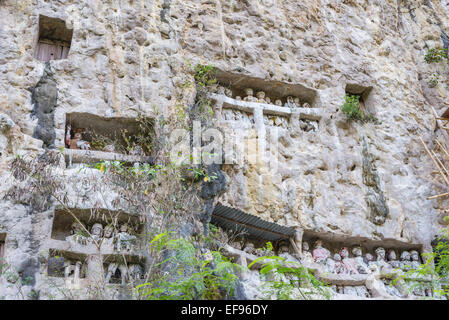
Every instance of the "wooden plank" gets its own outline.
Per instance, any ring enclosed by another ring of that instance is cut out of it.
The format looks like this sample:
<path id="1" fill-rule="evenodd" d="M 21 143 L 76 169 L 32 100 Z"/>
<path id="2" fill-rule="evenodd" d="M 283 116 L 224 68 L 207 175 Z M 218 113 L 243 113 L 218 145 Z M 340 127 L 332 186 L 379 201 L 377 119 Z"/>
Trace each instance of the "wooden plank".
<path id="1" fill-rule="evenodd" d="M 427 147 L 422 138 L 423 137 L 419 137 L 426 151 L 429 155 L 440 173 L 446 183 L 447 186 L 449 186 L 449 182 L 443 171 L 441 169 L 438 163 L 434 158 L 432 154 L 428 148 Z"/>
<path id="2" fill-rule="evenodd" d="M 447 196 L 449 195 L 449 193 L 442 193 L 444 194 L 435 195 L 427 198 L 428 200 L 437 198 Z"/>
<path id="3" fill-rule="evenodd" d="M 51 44 L 47 43 L 39 42 L 37 46 L 36 57 L 37 60 L 48 62 L 46 61 L 62 59 L 61 58 L 63 54 L 63 46 L 56 44 Z"/>
<path id="4" fill-rule="evenodd" d="M 67 59 L 69 53 L 70 47 L 64 46 L 62 46 L 62 50 L 61 59 Z"/>

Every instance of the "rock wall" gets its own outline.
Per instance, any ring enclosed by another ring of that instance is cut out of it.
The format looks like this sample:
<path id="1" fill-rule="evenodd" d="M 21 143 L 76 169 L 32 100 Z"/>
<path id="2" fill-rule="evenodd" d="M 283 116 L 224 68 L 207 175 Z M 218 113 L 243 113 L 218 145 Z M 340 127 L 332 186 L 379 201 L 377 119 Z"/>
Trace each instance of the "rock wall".
<path id="1" fill-rule="evenodd" d="M 182 85 L 191 80 L 188 63 L 212 64 L 221 70 L 245 79 L 256 78 L 266 82 L 276 81 L 286 86 L 299 84 L 316 92 L 313 107 L 322 109 L 318 130 L 309 132 L 292 128 L 279 131 L 279 169 L 272 173 L 264 164 L 246 162 L 222 167 L 227 188 L 215 200 L 281 225 L 299 226 L 307 231 L 339 236 L 362 237 L 377 240 L 392 239 L 421 246 L 430 251 L 430 242 L 442 227 L 437 217 L 447 205 L 445 198 L 427 200 L 428 196 L 447 191 L 432 178 L 433 166 L 419 139 L 431 145 L 435 136 L 447 137 L 437 128 L 432 106 L 440 115 L 447 107 L 447 82 L 444 65 L 428 65 L 423 59 L 427 51 L 437 46 L 449 48 L 449 3 L 445 1 L 377 1 L 343 0 L 339 1 L 247 0 L 242 1 L 200 0 L 95 0 L 23 1 L 5 0 L 0 3 L 0 88 L 0 112 L 5 120 L 0 123 L 0 193 L 10 189 L 7 162 L 17 156 L 63 146 L 66 113 L 90 113 L 104 117 L 134 117 L 141 112 L 167 124 L 158 127 L 157 136 L 167 142 L 177 116 L 177 105 L 192 106 L 195 98 L 195 88 Z M 6 258 L 24 274 L 34 279 L 39 272 L 39 254 L 51 229 L 52 212 L 35 212 L 25 205 L 1 199 L 0 232 L 6 232 Z M 64 20 L 68 29 L 74 30 L 68 59 L 43 62 L 35 59 L 40 15 Z M 348 123 L 340 110 L 346 90 L 363 90 L 366 107 L 381 123 Z M 429 77 L 438 70 L 443 70 L 440 84 L 434 88 L 429 87 Z M 12 297 L 18 293 L 10 288 L 0 296 Z M 234 131 L 214 120 L 214 124 L 224 131 Z M 27 290 L 37 287 L 33 281 Z"/>

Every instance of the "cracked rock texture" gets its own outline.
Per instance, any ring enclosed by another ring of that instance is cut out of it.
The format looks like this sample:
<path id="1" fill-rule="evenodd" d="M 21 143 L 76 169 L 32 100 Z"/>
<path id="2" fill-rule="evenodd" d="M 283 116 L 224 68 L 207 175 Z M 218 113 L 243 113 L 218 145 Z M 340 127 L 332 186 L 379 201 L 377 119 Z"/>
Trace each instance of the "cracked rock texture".
<path id="1" fill-rule="evenodd" d="M 217 196 L 222 203 L 286 226 L 300 226 L 305 230 L 378 240 L 393 239 L 422 246 L 429 251 L 431 241 L 443 226 L 437 221 L 447 203 L 446 197 L 427 201 L 428 196 L 449 191 L 435 179 L 433 164 L 419 140 L 420 135 L 431 148 L 435 137 L 445 141 L 447 135 L 437 128 L 432 106 L 439 115 L 448 107 L 447 65 L 428 65 L 423 57 L 431 47 L 449 47 L 449 1 L 314 0 L 306 1 L 282 0 L 133 0 L 81 1 L 77 0 L 27 1 L 4 0 L 0 2 L 0 143 L 0 193 L 9 189 L 7 162 L 17 154 L 38 153 L 47 148 L 63 146 L 66 113 L 86 112 L 105 117 L 135 116 L 140 112 L 159 119 L 176 119 L 176 105 L 192 106 L 195 96 L 194 88 L 181 85 L 191 79 L 187 62 L 209 64 L 235 74 L 291 84 L 301 84 L 316 91 L 315 107 L 323 109 L 318 131 L 280 130 L 279 170 L 271 173 L 264 165 L 244 163 L 223 166 L 226 189 Z M 28 206 L 0 200 L 0 233 L 6 233 L 6 259 L 26 276 L 38 279 L 40 253 L 51 228 L 52 212 L 33 212 Z M 34 58 L 40 15 L 62 19 L 74 33 L 68 58 L 45 63 Z M 366 108 L 382 123 L 348 123 L 340 110 L 347 87 L 369 89 L 365 101 Z M 20 295 L 10 282 L 0 294 L 8 298 Z M 436 71 L 441 72 L 440 83 L 432 89 L 428 80 Z M 166 124 L 157 134 L 167 140 L 171 128 Z M 32 281 L 23 294 L 28 294 L 37 284 Z"/>

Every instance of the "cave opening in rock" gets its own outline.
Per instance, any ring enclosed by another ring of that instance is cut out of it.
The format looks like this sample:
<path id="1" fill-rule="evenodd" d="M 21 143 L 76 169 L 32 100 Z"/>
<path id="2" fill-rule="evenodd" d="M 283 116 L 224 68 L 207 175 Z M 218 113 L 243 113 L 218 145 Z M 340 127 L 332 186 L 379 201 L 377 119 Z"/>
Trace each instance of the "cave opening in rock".
<path id="1" fill-rule="evenodd" d="M 103 230 L 108 226 L 112 228 L 114 233 L 120 232 L 120 227 L 125 224 L 127 225 L 129 230 L 138 235 L 143 232 L 143 226 L 138 217 L 129 215 L 123 212 L 119 211 L 99 210 L 93 211 L 89 209 L 72 209 L 69 211 L 62 209 L 55 210 L 51 234 L 51 239 L 65 241 L 69 237 L 75 234 L 88 237 L 89 235 L 79 224 L 72 215 L 72 214 L 76 215 L 78 221 L 82 223 L 85 228 L 90 231 L 95 224 L 101 224 Z"/>
<path id="2" fill-rule="evenodd" d="M 370 114 L 370 111 L 368 105 L 368 98 L 370 93 L 372 89 L 372 87 L 368 87 L 356 84 L 347 84 L 346 87 L 345 91 L 346 95 L 351 96 L 358 96 L 359 98 L 359 102 L 360 108 L 364 114 Z"/>
<path id="3" fill-rule="evenodd" d="M 294 107 L 302 107 L 309 108 L 317 103 L 317 94 L 316 90 L 307 87 L 302 84 L 296 83 L 288 83 L 270 80 L 218 70 L 216 78 L 217 80 L 217 94 L 223 94 L 234 99 L 274 105 L 281 107 L 287 106 L 291 108 Z"/>
<path id="4" fill-rule="evenodd" d="M 67 59 L 70 50 L 73 33 L 73 30 L 67 28 L 64 20 L 40 15 L 39 18 L 39 34 L 35 54 L 35 58 L 41 61 L 45 61 L 46 62 L 52 60 Z"/>
<path id="5" fill-rule="evenodd" d="M 111 156 L 106 157 L 108 152 L 110 155 L 117 154 L 148 158 L 145 162 L 151 163 L 150 156 L 152 152 L 154 132 L 154 121 L 147 117 L 128 118 L 122 117 L 103 117 L 88 113 L 68 113 L 66 116 L 66 123 L 64 140 L 65 148 L 73 150 L 83 150 L 98 151 L 101 153 L 98 157 L 108 160 Z M 126 159 L 116 159 L 114 160 L 126 161 Z"/>

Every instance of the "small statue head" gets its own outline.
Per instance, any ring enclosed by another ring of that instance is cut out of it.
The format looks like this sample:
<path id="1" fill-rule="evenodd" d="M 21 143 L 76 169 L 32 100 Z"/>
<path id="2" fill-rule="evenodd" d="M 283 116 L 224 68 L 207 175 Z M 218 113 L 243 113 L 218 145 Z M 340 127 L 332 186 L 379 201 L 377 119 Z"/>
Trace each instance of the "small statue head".
<path id="1" fill-rule="evenodd" d="M 242 245 L 241 244 L 239 241 L 234 241 L 236 242 L 232 242 L 231 245 L 232 247 L 237 249 L 240 250 L 241 250 Z"/>
<path id="2" fill-rule="evenodd" d="M 82 133 L 80 132 L 78 132 L 74 134 L 74 139 L 82 140 Z"/>
<path id="3" fill-rule="evenodd" d="M 283 245 L 279 248 L 279 252 L 282 253 L 289 253 L 289 247 L 285 245 Z"/>
<path id="4" fill-rule="evenodd" d="M 378 268 L 376 264 L 371 264 L 369 267 L 370 271 L 373 273 L 374 273 L 378 272 Z"/>
<path id="5" fill-rule="evenodd" d="M 251 250 L 255 249 L 255 247 L 253 243 L 251 242 L 247 242 L 245 246 L 245 250 Z"/>
<path id="6" fill-rule="evenodd" d="M 294 99 L 294 103 L 298 106 L 300 106 L 300 99 L 296 97 Z"/>
<path id="7" fill-rule="evenodd" d="M 310 248 L 309 249 L 309 244 L 307 242 L 303 242 L 302 245 L 302 250 L 308 252 Z"/>
<path id="8" fill-rule="evenodd" d="M 397 258 L 396 253 L 392 248 L 390 251 L 389 249 L 388 256 L 388 260 L 391 261 L 395 261 Z"/>
<path id="9" fill-rule="evenodd" d="M 385 260 L 385 249 L 381 247 L 379 247 L 375 249 L 375 252 L 377 256 L 377 260 Z"/>
<path id="10" fill-rule="evenodd" d="M 342 258 L 346 258 L 349 257 L 349 252 L 347 248 L 345 247 L 341 248 L 341 249 L 339 253 Z"/>
<path id="11" fill-rule="evenodd" d="M 280 99 L 276 99 L 278 100 L 275 100 L 275 105 L 280 106 L 282 106 L 282 101 Z"/>
<path id="12" fill-rule="evenodd" d="M 92 226 L 91 231 L 92 235 L 101 236 L 102 236 L 103 232 L 103 228 L 102 224 L 98 223 L 96 223 Z"/>
<path id="13" fill-rule="evenodd" d="M 246 88 L 244 91 L 246 95 L 251 97 L 252 95 L 253 97 L 253 89 L 249 88 Z"/>
<path id="14" fill-rule="evenodd" d="M 73 222 L 71 226 L 71 232 L 72 234 L 76 234 L 80 233 L 83 229 L 79 222 Z"/>
<path id="15" fill-rule="evenodd" d="M 103 149 L 104 151 L 109 152 L 115 152 L 115 146 L 113 144 L 110 144 L 106 145 Z"/>
<path id="16" fill-rule="evenodd" d="M 225 94 L 226 89 L 222 86 L 218 86 L 217 91 L 217 93 L 222 95 Z"/>
<path id="17" fill-rule="evenodd" d="M 114 228 L 112 225 L 107 225 L 104 229 L 104 237 L 107 238 L 111 238 L 113 234 Z"/>
<path id="18" fill-rule="evenodd" d="M 321 248 L 322 246 L 322 241 L 320 240 L 316 240 L 315 244 L 314 245 L 315 248 Z"/>
<path id="19" fill-rule="evenodd" d="M 411 260 L 414 261 L 419 261 L 419 255 L 418 251 L 414 250 L 412 250 L 411 252 L 410 250 Z"/>
<path id="20" fill-rule="evenodd" d="M 228 97 L 232 97 L 233 94 L 231 89 L 227 88 L 226 87 L 224 94 Z"/>
<path id="21" fill-rule="evenodd" d="M 242 99 L 241 96 L 236 96 L 236 98 L 235 99 L 239 101 L 243 100 Z"/>
<path id="22" fill-rule="evenodd" d="M 368 253 L 365 255 L 365 258 L 368 263 L 369 262 L 374 261 L 374 256 L 372 254 Z"/>
<path id="23" fill-rule="evenodd" d="M 266 97 L 265 100 L 267 104 L 271 104 L 271 100 L 270 97 Z"/>
<path id="24" fill-rule="evenodd" d="M 341 254 L 335 253 L 333 257 L 334 260 L 337 261 L 341 261 L 342 259 L 340 255 Z"/>
<path id="25" fill-rule="evenodd" d="M 143 274 L 143 270 L 142 266 L 141 266 L 137 264 L 133 264 L 135 265 L 131 265 L 129 269 L 130 269 L 130 274 L 132 274 L 133 278 L 136 280 L 141 279 Z"/>
<path id="26" fill-rule="evenodd" d="M 265 92 L 263 91 L 259 91 L 258 93 L 257 91 L 256 97 L 259 99 L 264 99 L 265 97 Z"/>
<path id="27" fill-rule="evenodd" d="M 401 254 L 401 260 L 404 261 L 410 261 L 411 257 L 409 252 L 407 251 L 403 251 Z"/>
<path id="28" fill-rule="evenodd" d="M 294 100 L 292 96 L 288 96 L 287 99 L 287 103 L 292 104 L 294 103 Z"/>
<path id="29" fill-rule="evenodd" d="M 362 255 L 362 248 L 359 246 L 357 246 L 353 248 L 352 251 L 353 255 L 357 257 L 363 256 Z"/>
<path id="30" fill-rule="evenodd" d="M 120 228 L 120 232 L 124 232 L 125 233 L 129 231 L 129 225 L 126 223 L 125 223 L 121 225 Z"/>

